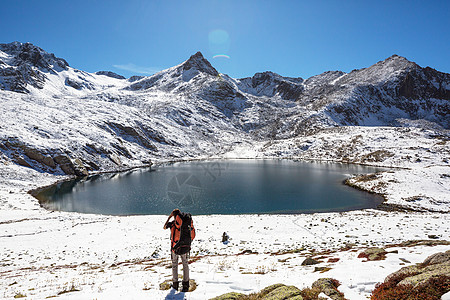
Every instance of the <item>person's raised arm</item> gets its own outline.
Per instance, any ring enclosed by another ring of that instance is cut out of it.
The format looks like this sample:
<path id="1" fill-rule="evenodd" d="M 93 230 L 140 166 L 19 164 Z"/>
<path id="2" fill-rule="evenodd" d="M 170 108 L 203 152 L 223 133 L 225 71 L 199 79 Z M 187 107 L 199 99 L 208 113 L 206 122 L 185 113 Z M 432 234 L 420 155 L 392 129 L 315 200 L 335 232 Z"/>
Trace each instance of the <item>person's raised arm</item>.
<path id="1" fill-rule="evenodd" d="M 167 226 L 169 222 L 171 217 L 176 215 L 175 214 L 176 209 L 172 211 L 163 227 L 163 229 L 167 229 Z"/>
<path id="2" fill-rule="evenodd" d="M 166 223 L 164 224 L 163 229 L 167 229 L 167 224 L 169 224 L 170 219 L 172 216 L 172 214 L 170 214 L 170 215 L 167 219 Z"/>

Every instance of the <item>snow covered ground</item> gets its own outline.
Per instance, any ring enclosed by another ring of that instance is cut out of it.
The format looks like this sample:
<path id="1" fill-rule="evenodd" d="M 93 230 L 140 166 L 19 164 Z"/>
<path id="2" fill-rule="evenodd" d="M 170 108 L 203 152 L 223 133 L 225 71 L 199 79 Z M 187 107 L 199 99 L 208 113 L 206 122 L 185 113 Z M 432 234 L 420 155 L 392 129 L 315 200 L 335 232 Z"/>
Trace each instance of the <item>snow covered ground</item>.
<path id="1" fill-rule="evenodd" d="M 429 209 L 444 213 L 366 210 L 349 212 L 293 215 L 281 215 L 195 216 L 197 235 L 192 251 L 191 278 L 198 282 L 197 290 L 183 296 L 187 299 L 206 299 L 231 291 L 250 293 L 277 282 L 294 285 L 300 288 L 309 286 L 320 277 L 334 277 L 342 283 L 339 288 L 348 299 L 366 299 L 376 284 L 401 267 L 421 262 L 429 255 L 450 249 L 449 245 L 401 247 L 386 248 L 399 253 L 389 253 L 385 261 L 365 262 L 356 256 L 364 249 L 373 246 L 383 247 L 411 240 L 450 240 L 449 188 L 448 144 L 427 136 L 429 132 L 412 128 L 406 134 L 394 128 L 340 128 L 330 134 L 323 133 L 313 137 L 261 143 L 242 143 L 223 157 L 286 157 L 304 159 L 317 159 L 402 167 L 360 180 L 354 176 L 354 184 L 384 194 L 388 203 L 406 205 L 418 209 Z M 21 294 L 33 299 L 54 296 L 78 299 L 140 299 L 144 297 L 155 299 L 182 299 L 183 295 L 159 290 L 159 284 L 170 277 L 168 232 L 161 228 L 167 216 L 135 216 L 121 217 L 45 211 L 27 191 L 66 178 L 36 171 L 2 160 L 0 167 L 0 277 L 0 297 L 9 298 Z M 377 162 L 370 154 L 363 162 L 363 156 L 382 149 L 392 152 L 383 162 Z M 304 259 L 311 256 L 322 259 L 322 263 L 312 266 L 300 266 Z M 340 145 L 346 155 L 328 149 L 329 144 Z M 232 238 L 225 246 L 221 241 L 223 231 Z M 326 267 L 331 269 L 325 273 L 314 272 L 315 267 Z M 331 258 L 339 258 L 338 262 L 327 262 Z M 305 145 L 302 149 L 292 145 Z M 402 145 L 403 138 L 408 148 Z"/>

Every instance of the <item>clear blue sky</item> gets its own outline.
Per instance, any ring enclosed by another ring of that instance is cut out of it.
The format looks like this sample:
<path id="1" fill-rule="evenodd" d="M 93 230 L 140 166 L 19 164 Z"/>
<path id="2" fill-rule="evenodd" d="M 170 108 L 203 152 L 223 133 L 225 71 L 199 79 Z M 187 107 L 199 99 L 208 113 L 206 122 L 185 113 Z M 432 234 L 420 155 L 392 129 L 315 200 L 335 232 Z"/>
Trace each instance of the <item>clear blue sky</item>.
<path id="1" fill-rule="evenodd" d="M 173 1 L 169 0 L 153 1 L 123 0 L 94 1 L 43 1 L 10 0 L 0 2 L 0 43 L 8 43 L 13 41 L 30 42 L 67 60 L 72 67 L 87 71 L 110 70 L 126 76 L 135 75 L 144 75 L 179 64 L 200 50 L 218 71 L 236 78 L 251 76 L 255 73 L 268 70 L 287 76 L 306 78 L 328 70 L 350 71 L 356 68 L 367 67 L 394 54 L 404 56 L 422 66 L 430 66 L 440 71 L 450 73 L 450 1 L 344 1 L 263 1 L 232 1 L 216 0 L 194 1 Z"/>

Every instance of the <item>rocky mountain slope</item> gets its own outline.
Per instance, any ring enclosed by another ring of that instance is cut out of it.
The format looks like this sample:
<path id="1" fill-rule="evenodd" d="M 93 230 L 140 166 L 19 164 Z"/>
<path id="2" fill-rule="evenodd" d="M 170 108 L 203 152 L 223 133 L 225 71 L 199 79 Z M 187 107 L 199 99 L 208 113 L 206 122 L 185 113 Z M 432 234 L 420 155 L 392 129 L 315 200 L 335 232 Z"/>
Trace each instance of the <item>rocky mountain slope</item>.
<path id="1" fill-rule="evenodd" d="M 72 68 L 66 61 L 29 43 L 0 44 L 0 112 L 3 116 L 0 126 L 0 159 L 55 174 L 85 174 L 97 170 L 115 170 L 148 164 L 157 158 L 204 157 L 226 153 L 242 145 L 274 141 L 310 135 L 331 127 L 342 126 L 404 126 L 415 120 L 423 120 L 433 128 L 448 129 L 450 125 L 450 74 L 442 73 L 428 67 L 424 68 L 402 57 L 394 55 L 368 68 L 350 72 L 330 71 L 307 79 L 284 77 L 271 72 L 258 73 L 249 78 L 235 79 L 220 73 L 198 52 L 179 65 L 150 76 L 134 76 L 128 79 L 109 71 L 90 73 Z"/>

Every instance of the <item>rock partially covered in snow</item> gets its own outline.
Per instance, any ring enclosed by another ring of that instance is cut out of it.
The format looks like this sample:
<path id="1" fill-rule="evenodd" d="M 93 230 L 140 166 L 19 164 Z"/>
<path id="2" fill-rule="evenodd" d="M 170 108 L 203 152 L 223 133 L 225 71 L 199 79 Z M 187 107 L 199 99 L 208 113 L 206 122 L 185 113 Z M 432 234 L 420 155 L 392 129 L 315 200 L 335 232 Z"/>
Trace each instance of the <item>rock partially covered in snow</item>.
<path id="1" fill-rule="evenodd" d="M 99 71 L 94 74 L 98 75 L 102 75 L 107 76 L 112 78 L 121 79 L 127 79 L 123 76 L 118 74 L 111 71 Z"/>

